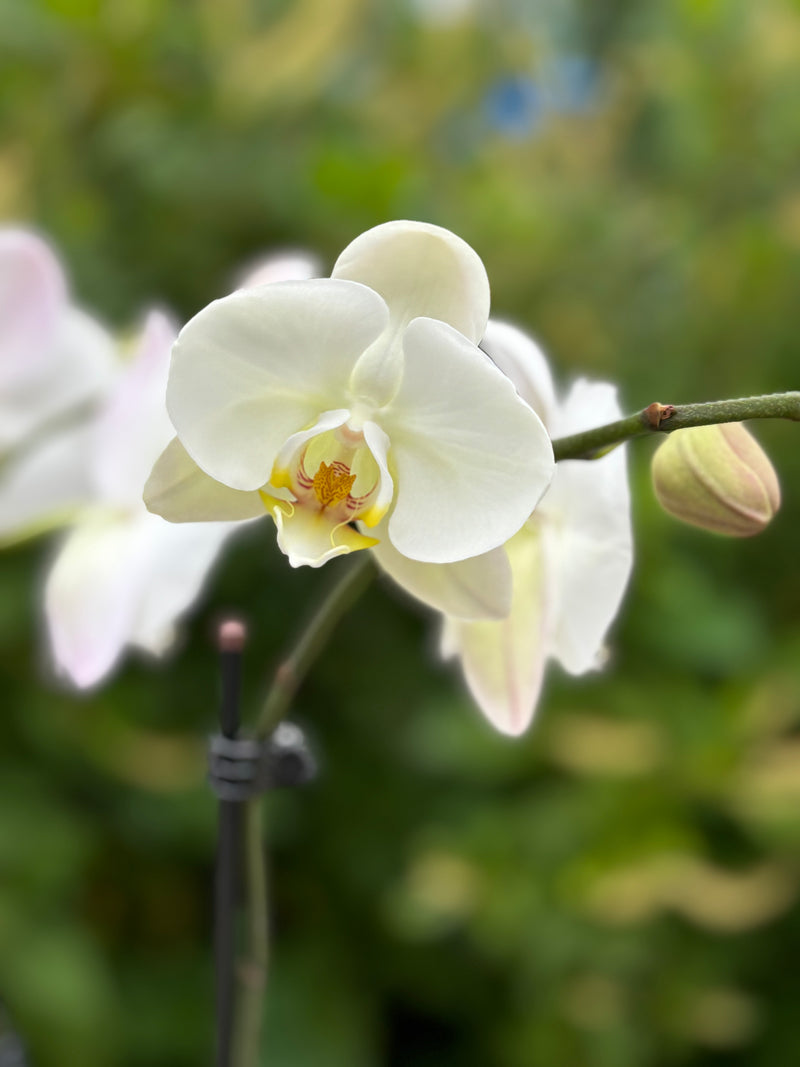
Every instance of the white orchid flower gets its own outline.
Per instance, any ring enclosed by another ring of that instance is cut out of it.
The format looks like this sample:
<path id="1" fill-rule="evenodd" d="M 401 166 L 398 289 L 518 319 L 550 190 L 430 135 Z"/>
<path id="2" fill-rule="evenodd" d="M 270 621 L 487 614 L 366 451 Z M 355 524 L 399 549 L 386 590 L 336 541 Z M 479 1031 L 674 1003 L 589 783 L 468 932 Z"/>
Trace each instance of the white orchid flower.
<path id="1" fill-rule="evenodd" d="M 110 383 L 113 371 L 113 344 L 107 332 L 87 315 L 70 303 L 65 276 L 55 254 L 41 238 L 23 229 L 0 229 L 0 460 L 18 451 L 47 426 L 64 419 L 104 394 Z"/>
<path id="2" fill-rule="evenodd" d="M 144 495 L 150 509 L 175 522 L 256 516 L 268 511 L 277 525 L 279 544 L 293 566 L 319 566 L 333 557 L 386 540 L 405 559 L 439 563 L 458 561 L 499 548 L 527 519 L 553 474 L 552 449 L 542 422 L 478 348 L 488 317 L 489 288 L 482 262 L 469 246 L 445 229 L 420 223 L 393 221 L 359 236 L 339 257 L 331 278 L 280 283 L 235 293 L 208 306 L 185 326 L 174 349 L 167 394 L 169 412 L 178 435 L 156 464 Z"/>
<path id="3" fill-rule="evenodd" d="M 373 551 L 381 567 L 412 595 L 445 614 L 442 641 L 443 655 L 458 656 L 472 695 L 491 723 L 504 734 L 519 735 L 529 726 L 537 704 L 547 660 L 555 657 L 570 674 L 581 674 L 601 664 L 605 635 L 619 608 L 632 564 L 630 505 L 624 448 L 619 448 L 597 461 L 560 461 L 548 491 L 528 521 L 501 549 L 509 573 L 509 607 L 501 618 L 481 607 L 491 596 L 487 557 L 470 560 L 472 576 L 461 565 L 435 566 L 404 561 L 384 543 Z M 578 379 L 562 403 L 557 399 L 547 362 L 534 342 L 512 326 L 491 321 L 481 346 L 516 386 L 521 396 L 538 412 L 553 437 L 575 433 L 621 417 L 614 386 Z M 453 587 L 466 591 L 460 611 L 454 609 Z M 495 556 L 491 558 L 501 582 L 502 572 Z"/>

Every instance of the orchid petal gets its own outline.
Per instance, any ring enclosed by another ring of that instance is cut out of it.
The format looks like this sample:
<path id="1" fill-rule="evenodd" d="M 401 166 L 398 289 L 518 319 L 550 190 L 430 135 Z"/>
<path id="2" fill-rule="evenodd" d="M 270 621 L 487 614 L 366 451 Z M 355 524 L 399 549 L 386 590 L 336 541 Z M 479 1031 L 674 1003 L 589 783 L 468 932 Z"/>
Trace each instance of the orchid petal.
<path id="1" fill-rule="evenodd" d="M 234 489 L 254 490 L 268 482 L 275 457 L 288 436 L 311 423 L 339 397 L 345 402 L 345 385 L 358 356 L 382 333 L 388 322 L 388 308 L 377 294 L 355 282 L 327 279 L 269 284 L 256 289 L 241 290 L 204 308 L 183 329 L 174 348 L 167 398 L 171 419 L 189 454 L 208 474 Z"/>
<path id="2" fill-rule="evenodd" d="M 532 719 L 541 689 L 547 652 L 546 643 L 551 593 L 548 581 L 541 537 L 535 528 L 525 527 L 505 545 L 513 577 L 513 595 L 510 613 L 502 620 L 463 621 L 447 616 L 441 645 L 445 654 L 458 654 L 469 689 L 481 709 L 493 726 L 502 732 L 514 736 L 523 733 Z"/>
<path id="3" fill-rule="evenodd" d="M 35 234 L 19 229 L 0 230 L 0 387 L 5 392 L 17 379 L 30 377 L 47 364 L 47 355 L 58 320 L 67 299 L 65 279 L 58 261 L 49 246 Z"/>
<path id="4" fill-rule="evenodd" d="M 420 563 L 400 554 L 393 546 L 386 535 L 386 522 L 373 531 L 379 540 L 372 550 L 373 555 L 382 570 L 408 593 L 432 608 L 459 619 L 501 619 L 510 611 L 512 588 L 511 571 L 505 549 L 498 548 L 484 554 L 453 563 L 445 564 Z"/>
<path id="5" fill-rule="evenodd" d="M 21 372 L 0 393 L 0 453 L 29 437 L 41 427 L 63 415 L 101 397 L 111 384 L 114 372 L 113 342 L 104 329 L 87 315 L 75 309 L 66 309 L 54 329 L 43 367 L 38 365 L 25 377 Z"/>
<path id="6" fill-rule="evenodd" d="M 86 423 L 38 440 L 27 450 L 7 461 L 0 478 L 0 544 L 5 546 L 38 534 L 69 521 L 80 507 L 84 506 L 92 499 L 94 490 L 91 478 L 92 428 Z"/>
<path id="7" fill-rule="evenodd" d="M 619 608 L 631 570 L 633 549 L 630 515 L 630 499 L 624 446 L 593 462 L 576 460 L 559 462 L 552 486 L 541 505 L 542 522 L 546 524 L 549 516 L 554 516 L 554 528 L 546 533 L 552 548 L 552 565 L 559 596 L 551 652 L 569 673 L 579 674 L 596 667 L 601 660 L 603 639 Z M 593 383 L 582 379 L 575 382 L 563 406 L 557 433 L 571 434 L 621 417 L 614 386 L 604 383 Z"/>
<path id="8" fill-rule="evenodd" d="M 156 462 L 152 472 L 144 488 L 144 498 L 147 509 L 172 523 L 228 521 L 243 520 L 265 516 L 265 507 L 257 490 L 247 492 L 231 489 L 211 478 L 195 464 L 178 439 L 174 438 Z"/>
<path id="9" fill-rule="evenodd" d="M 485 269 L 480 258 L 468 244 L 446 229 L 425 223 L 406 221 L 394 221 L 374 227 L 359 236 L 344 249 L 334 266 L 332 277 L 362 282 L 380 294 L 389 306 L 393 331 L 399 330 L 413 319 L 422 316 L 442 320 L 476 343 L 482 336 L 488 320 L 490 292 Z"/>
<path id="10" fill-rule="evenodd" d="M 378 467 L 379 473 L 379 481 L 376 495 L 371 504 L 369 509 L 359 517 L 368 527 L 372 527 L 382 520 L 389 508 L 394 494 L 394 483 L 389 470 L 388 461 L 388 454 L 390 446 L 390 439 L 376 423 L 367 420 L 363 428 L 364 438 L 370 452 Z"/>
<path id="11" fill-rule="evenodd" d="M 45 585 L 45 607 L 51 646 L 57 667 L 79 687 L 90 687 L 102 680 L 118 662 L 126 646 L 134 644 L 160 654 L 173 636 L 175 619 L 196 598 L 205 577 L 225 538 L 236 528 L 226 524 L 174 527 L 143 511 L 135 517 L 124 513 L 97 512 L 90 514 L 69 534 L 51 569 Z"/>
<path id="12" fill-rule="evenodd" d="M 545 426 L 550 431 L 558 409 L 554 386 L 547 360 L 538 345 L 522 331 L 507 323 L 490 320 L 480 346 L 504 374 L 511 379 L 521 397 L 538 414 Z"/>
<path id="13" fill-rule="evenodd" d="M 96 426 L 95 446 L 96 450 L 95 469 L 98 490 L 105 501 L 122 505 L 140 502 L 143 488 L 154 463 L 174 434 L 166 409 L 166 388 L 171 348 L 177 332 L 170 320 L 162 313 L 153 311 L 148 316 L 131 363 L 120 376 Z"/>
<path id="14" fill-rule="evenodd" d="M 512 383 L 472 344 L 446 324 L 428 319 L 417 319 L 407 329 L 404 336 L 406 366 L 401 389 L 390 408 L 381 415 L 381 424 L 389 435 L 396 474 L 396 505 L 389 522 L 389 535 L 395 547 L 406 556 L 419 561 L 445 563 L 483 553 L 504 543 L 526 521 L 551 479 L 554 467 L 552 446 L 540 419 L 517 395 Z"/>
<path id="15" fill-rule="evenodd" d="M 334 523 L 326 512 L 297 507 L 290 502 L 272 497 L 264 493 L 263 497 L 277 525 L 279 547 L 287 557 L 292 568 L 305 565 L 317 568 L 337 556 L 374 546 L 377 540 L 360 533 L 346 523 Z"/>
<path id="16" fill-rule="evenodd" d="M 288 250 L 269 255 L 252 264 L 242 276 L 237 288 L 254 288 L 261 285 L 284 281 L 305 280 L 322 276 L 320 259 L 314 254 L 301 250 Z"/>
<path id="17" fill-rule="evenodd" d="M 270 479 L 273 485 L 280 485 L 288 476 L 288 467 L 298 450 L 316 436 L 341 426 L 346 422 L 350 414 L 348 409 L 344 408 L 325 412 L 320 415 L 311 426 L 288 437 L 284 443 L 275 459 Z"/>
<path id="18" fill-rule="evenodd" d="M 48 575 L 45 586 L 45 610 L 51 647 L 57 668 L 79 687 L 90 687 L 100 681 L 116 664 L 133 629 L 139 597 L 148 580 L 149 546 L 140 535 L 140 527 L 125 516 L 100 513 L 88 516 L 69 534 Z"/>
<path id="19" fill-rule="evenodd" d="M 147 580 L 140 592 L 140 598 L 128 643 L 158 655 L 164 654 L 174 639 L 177 621 L 199 596 L 210 571 L 226 540 L 240 528 L 227 522 L 190 524 L 176 527 L 153 516 L 146 516 L 148 522 L 143 528 L 150 544 L 150 558 Z"/>

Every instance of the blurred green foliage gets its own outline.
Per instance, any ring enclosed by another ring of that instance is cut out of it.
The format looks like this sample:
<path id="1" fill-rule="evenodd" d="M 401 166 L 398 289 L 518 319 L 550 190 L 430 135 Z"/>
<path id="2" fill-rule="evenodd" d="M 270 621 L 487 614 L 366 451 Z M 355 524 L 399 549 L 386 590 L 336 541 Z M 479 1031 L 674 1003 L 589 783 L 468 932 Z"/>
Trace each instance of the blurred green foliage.
<path id="1" fill-rule="evenodd" d="M 126 329 L 155 301 L 186 317 L 223 291 L 248 258 L 287 243 L 333 257 L 356 233 L 390 217 L 422 218 L 453 228 L 482 254 L 493 285 L 495 314 L 513 318 L 541 338 L 563 383 L 578 373 L 619 382 L 625 407 L 797 388 L 797 296 L 800 286 L 800 5 L 794 0 L 701 0 L 483 4 L 352 0 L 194 0 L 0 0 L 0 214 L 38 227 L 61 248 L 80 301 Z M 796 427 L 770 424 L 758 430 L 783 480 L 785 506 L 770 530 L 750 543 L 727 542 L 678 525 L 658 510 L 648 484 L 648 443 L 632 446 L 637 564 L 605 674 L 573 681 L 552 671 L 536 727 L 517 743 L 493 735 L 433 653 L 432 621 L 379 583 L 339 629 L 296 706 L 315 740 L 324 771 L 312 788 L 269 801 L 275 955 L 268 1005 L 269 1063 L 286 1067 L 669 1067 L 775 1067 L 799 1060 L 800 930 L 800 571 L 797 564 L 800 462 Z M 46 680 L 36 592 L 53 544 L 40 543 L 0 556 L 0 655 L 4 700 L 0 770 L 0 994 L 39 1067 L 186 1067 L 211 1061 L 212 991 L 209 915 L 216 808 L 204 785 L 203 740 L 215 717 L 210 625 L 228 607 L 251 618 L 247 689 L 253 711 L 268 670 L 331 574 L 290 572 L 265 530 L 241 535 L 186 628 L 184 647 L 161 668 L 132 659 L 109 686 L 81 698 Z"/>

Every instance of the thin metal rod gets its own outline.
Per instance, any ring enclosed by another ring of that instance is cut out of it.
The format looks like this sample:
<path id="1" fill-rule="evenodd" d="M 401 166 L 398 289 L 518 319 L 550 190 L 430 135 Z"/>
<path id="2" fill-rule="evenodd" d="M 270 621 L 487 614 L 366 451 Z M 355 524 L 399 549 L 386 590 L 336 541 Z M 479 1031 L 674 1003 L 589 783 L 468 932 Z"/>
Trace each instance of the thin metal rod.
<path id="1" fill-rule="evenodd" d="M 235 981 L 234 972 L 236 946 L 235 927 L 239 887 L 239 865 L 242 807 L 241 803 L 219 800 L 218 838 L 215 874 L 214 930 L 215 979 L 216 983 L 217 1067 L 231 1067 L 231 1050 L 234 1020 Z M 218 636 L 220 655 L 221 695 L 219 715 L 221 733 L 227 738 L 235 738 L 240 723 L 241 656 L 246 632 L 240 622 L 229 620 L 220 626 Z"/>

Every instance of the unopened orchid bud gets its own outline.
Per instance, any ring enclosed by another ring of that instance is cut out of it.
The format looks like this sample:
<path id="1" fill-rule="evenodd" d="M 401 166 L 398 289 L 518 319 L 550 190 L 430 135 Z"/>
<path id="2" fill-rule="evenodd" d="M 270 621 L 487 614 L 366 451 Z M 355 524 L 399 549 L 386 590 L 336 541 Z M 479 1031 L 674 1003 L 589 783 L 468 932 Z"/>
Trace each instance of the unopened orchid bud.
<path id="1" fill-rule="evenodd" d="M 772 519 L 780 506 L 780 491 L 777 477 L 768 456 L 742 423 L 725 423 L 685 429 L 672 432 L 654 454 L 652 465 L 653 484 L 657 498 L 667 512 L 686 522 L 726 536 L 747 537 L 761 532 Z"/>

